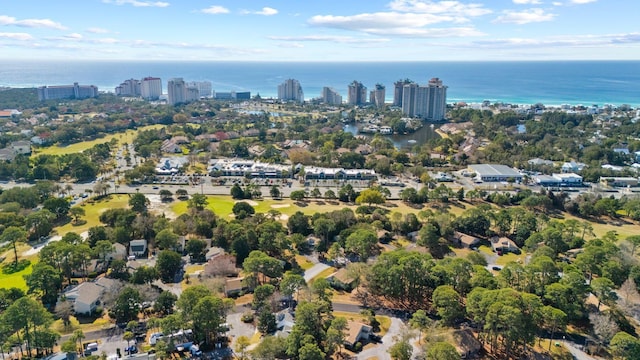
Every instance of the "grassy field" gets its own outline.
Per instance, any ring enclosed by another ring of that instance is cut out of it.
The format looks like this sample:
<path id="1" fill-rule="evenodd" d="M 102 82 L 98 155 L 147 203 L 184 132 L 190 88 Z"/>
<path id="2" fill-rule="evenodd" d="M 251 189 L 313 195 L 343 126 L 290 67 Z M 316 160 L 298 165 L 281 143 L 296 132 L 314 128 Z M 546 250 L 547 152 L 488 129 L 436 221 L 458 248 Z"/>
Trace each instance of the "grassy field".
<path id="1" fill-rule="evenodd" d="M 304 256 L 300 255 L 295 255 L 295 258 L 298 264 L 303 270 L 307 270 L 313 267 L 313 263 L 312 263 L 305 258 Z"/>
<path id="2" fill-rule="evenodd" d="M 135 130 L 127 130 L 126 132 L 122 132 L 106 135 L 105 137 L 93 140 L 76 143 L 65 146 L 59 146 L 55 145 L 45 148 L 36 150 L 33 155 L 39 155 L 43 154 L 48 155 L 61 155 L 81 152 L 90 148 L 98 144 L 101 144 L 109 142 L 113 139 L 117 139 L 119 146 L 126 142 L 132 142 L 139 131 L 145 130 L 156 129 L 164 127 L 165 125 L 156 124 L 138 128 Z"/>
<path id="3" fill-rule="evenodd" d="M 94 226 L 102 225 L 99 220 L 99 215 L 106 210 L 112 208 L 123 208 L 128 207 L 129 196 L 125 194 L 121 194 L 117 195 L 111 195 L 106 198 L 100 200 L 93 203 L 85 202 L 84 205 L 76 205 L 82 207 L 87 214 L 80 219 L 86 221 L 78 225 L 73 224 L 73 222 L 70 222 L 61 227 L 56 228 L 58 235 L 63 235 L 68 232 L 75 232 L 79 234 Z"/>
<path id="4" fill-rule="evenodd" d="M 298 203 L 288 199 L 277 200 L 266 198 L 267 199 L 243 200 L 253 205 L 257 213 L 266 213 L 272 210 L 277 211 L 283 215 L 291 216 L 298 210 L 308 215 L 312 215 L 318 212 L 324 213 L 349 208 L 355 211 L 358 206 L 335 202 L 328 202 L 320 200 L 313 200 L 302 203 Z M 233 200 L 230 195 L 215 195 L 207 197 L 209 203 L 207 207 L 219 216 L 225 218 L 232 214 L 232 209 L 235 203 L 242 200 Z M 408 206 L 400 201 L 388 201 L 383 208 L 388 209 L 391 213 L 398 212 L 403 214 L 408 213 L 417 213 L 421 210 Z M 178 215 L 182 214 L 187 212 L 187 201 L 179 201 L 172 205 L 171 210 Z M 460 213 L 465 209 L 459 209 Z"/>
<path id="5" fill-rule="evenodd" d="M 615 225 L 611 223 L 604 222 L 602 223 L 590 222 L 593 228 L 593 232 L 596 238 L 601 237 L 610 231 L 614 231 L 619 235 L 619 239 L 623 239 L 629 236 L 636 235 L 640 232 L 640 225 L 634 224 Z M 567 213 L 563 213 L 563 220 L 565 221 L 571 219 L 577 220 L 581 223 L 586 220 L 579 218 Z M 584 238 L 588 240 L 594 237 L 588 235 Z M 580 235 L 583 228 L 579 227 L 579 233 Z"/>
<path id="6" fill-rule="evenodd" d="M 18 272 L 10 274 L 5 274 L 0 271 L 0 288 L 9 288 L 14 287 L 27 291 L 27 285 L 24 276 L 31 274 L 33 267 L 39 260 L 37 255 L 27 257 L 19 257 L 20 260 L 27 259 L 31 261 L 30 265 L 24 269 Z M 5 260 L 0 265 L 10 264 L 14 260 L 13 249 L 5 251 L 2 255 Z M 31 248 L 30 246 L 22 244 L 17 247 L 18 253 L 19 254 Z"/>
<path id="7" fill-rule="evenodd" d="M 518 262 L 516 263 L 524 264 L 525 256 L 526 258 L 526 254 L 524 251 L 519 255 L 518 255 L 511 253 L 507 253 L 501 256 L 498 256 L 496 263 L 497 265 L 501 265 L 503 266 L 510 262 Z"/>

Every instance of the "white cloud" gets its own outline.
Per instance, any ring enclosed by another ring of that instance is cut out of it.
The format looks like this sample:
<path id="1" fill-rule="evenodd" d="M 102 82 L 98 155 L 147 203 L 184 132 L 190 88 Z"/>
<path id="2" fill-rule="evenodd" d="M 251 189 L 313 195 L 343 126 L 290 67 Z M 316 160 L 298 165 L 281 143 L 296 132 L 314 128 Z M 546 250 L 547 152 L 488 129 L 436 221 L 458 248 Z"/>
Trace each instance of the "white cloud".
<path id="1" fill-rule="evenodd" d="M 86 32 L 98 34 L 102 34 L 109 33 L 109 30 L 101 28 L 96 27 L 92 27 L 87 29 Z"/>
<path id="2" fill-rule="evenodd" d="M 270 16 L 278 14 L 278 10 L 273 8 L 267 7 L 263 7 L 262 9 L 258 11 L 243 10 L 242 9 L 240 13 L 245 15 L 252 14 L 257 15 Z"/>
<path id="3" fill-rule="evenodd" d="M 160 1 L 152 1 L 130 0 L 102 0 L 103 3 L 119 5 L 127 5 L 125 4 L 131 5 L 135 7 L 162 7 L 160 8 L 168 7 L 171 3 Z"/>
<path id="4" fill-rule="evenodd" d="M 83 39 L 83 36 L 81 34 L 77 33 L 72 33 L 70 34 L 64 36 L 64 37 L 71 40 L 79 40 Z"/>
<path id="5" fill-rule="evenodd" d="M 258 15 L 270 16 L 278 14 L 278 10 L 273 8 L 267 7 L 263 7 L 261 11 L 258 11 L 254 13 Z"/>
<path id="6" fill-rule="evenodd" d="M 539 0 L 513 0 L 513 3 L 516 4 L 526 5 L 527 4 L 541 4 L 541 1 Z"/>
<path id="7" fill-rule="evenodd" d="M 24 41 L 32 40 L 33 38 L 30 34 L 26 33 L 10 33 L 0 32 L 0 38 L 10 39 Z"/>
<path id="8" fill-rule="evenodd" d="M 200 12 L 207 14 L 226 14 L 230 12 L 229 9 L 226 8 L 222 6 L 214 5 L 207 8 L 200 10 Z"/>
<path id="9" fill-rule="evenodd" d="M 579 48 L 612 46 L 624 44 L 640 44 L 640 33 L 634 33 L 611 34 L 597 35 L 563 36 L 550 37 L 541 39 L 525 38 L 510 38 L 490 40 L 479 40 L 467 45 L 489 48 L 535 47 L 537 48 L 572 47 Z"/>
<path id="10" fill-rule="evenodd" d="M 444 15 L 421 14 L 413 13 L 381 12 L 383 13 L 361 14 L 350 16 L 335 16 L 329 15 L 312 17 L 309 21 L 311 25 L 357 31 L 375 35 L 407 37 L 424 38 L 456 37 L 471 36 L 481 36 L 485 34 L 472 27 L 428 28 L 426 26 L 444 22 L 457 22 L 456 18 Z"/>
<path id="11" fill-rule="evenodd" d="M 575 4 L 584 4 L 596 2 L 598 0 L 570 0 L 570 3 Z"/>
<path id="12" fill-rule="evenodd" d="M 285 42 L 283 43 L 278 43 L 277 45 L 278 47 L 287 48 L 304 48 L 304 44 L 303 44 L 296 42 Z"/>
<path id="13" fill-rule="evenodd" d="M 274 40 L 290 42 L 325 42 L 348 43 L 380 43 L 389 42 L 389 39 L 379 38 L 357 38 L 349 36 L 320 35 L 319 35 L 309 35 L 305 36 L 269 36 L 269 39 Z"/>
<path id="14" fill-rule="evenodd" d="M 503 15 L 500 16 L 493 21 L 496 23 L 512 23 L 521 25 L 530 23 L 552 21 L 556 16 L 556 14 L 546 13 L 543 9 L 536 8 L 523 11 L 519 11 L 507 10 L 503 11 Z"/>
<path id="15" fill-rule="evenodd" d="M 368 34 L 407 37 L 424 38 L 474 36 L 486 35 L 476 30 L 473 26 L 430 28 L 431 25 L 444 23 L 459 24 L 469 23 L 471 18 L 478 17 L 492 13 L 492 10 L 485 8 L 483 4 L 473 3 L 464 3 L 457 1 L 405 0 L 393 0 L 387 5 L 390 11 L 370 13 L 363 13 L 345 16 L 331 15 L 316 15 L 307 20 L 310 25 L 363 32 Z"/>
<path id="16" fill-rule="evenodd" d="M 394 0 L 388 5 L 391 10 L 395 11 L 417 13 L 442 14 L 446 14 L 458 17 L 476 17 L 492 13 L 492 10 L 483 7 L 485 5 L 472 3 L 468 4 L 462 3 L 458 1 L 441 1 L 437 2 L 426 0 Z"/>
<path id="17" fill-rule="evenodd" d="M 19 20 L 14 17 L 4 15 L 0 15 L 0 25 L 10 26 L 8 25 L 16 26 L 34 28 L 47 28 L 61 30 L 67 29 L 61 24 L 52 20 L 48 19 L 27 19 Z"/>
<path id="18" fill-rule="evenodd" d="M 438 23 L 455 21 L 455 18 L 448 16 L 441 16 L 429 14 L 406 13 L 390 12 L 380 12 L 376 13 L 365 13 L 349 16 L 319 15 L 313 16 L 308 22 L 312 25 L 351 30 L 356 30 L 368 32 L 374 29 L 383 29 L 413 27 L 421 27 Z"/>
<path id="19" fill-rule="evenodd" d="M 565 5 L 561 2 L 552 2 L 552 5 L 557 6 L 562 6 Z"/>
<path id="20" fill-rule="evenodd" d="M 113 44 L 120 43 L 121 41 L 117 39 L 113 38 L 102 38 L 98 39 L 94 39 L 90 40 L 90 42 L 100 44 Z"/>

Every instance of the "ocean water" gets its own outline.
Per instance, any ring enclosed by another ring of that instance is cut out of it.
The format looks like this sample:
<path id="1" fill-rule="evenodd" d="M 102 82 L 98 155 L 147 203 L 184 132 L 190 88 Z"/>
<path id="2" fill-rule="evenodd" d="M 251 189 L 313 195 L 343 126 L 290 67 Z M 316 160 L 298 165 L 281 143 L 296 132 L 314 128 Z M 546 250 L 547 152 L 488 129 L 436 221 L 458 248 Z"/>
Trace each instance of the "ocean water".
<path id="1" fill-rule="evenodd" d="M 377 82 L 387 86 L 386 98 L 389 103 L 393 97 L 393 82 L 405 77 L 424 85 L 433 77 L 440 77 L 448 88 L 448 102 L 463 101 L 469 102 L 498 101 L 520 104 L 531 104 L 539 102 L 549 105 L 570 104 L 627 104 L 640 107 L 640 61 L 556 61 L 534 62 L 306 62 L 155 62 L 129 61 L 14 61 L 2 60 L 0 64 L 0 86 L 27 87 L 70 84 L 74 82 L 97 85 L 101 91 L 114 91 L 114 87 L 126 79 L 153 76 L 161 78 L 166 93 L 166 81 L 173 77 L 181 77 L 188 81 L 211 81 L 215 91 L 251 91 L 252 95 L 258 93 L 264 97 L 276 97 L 278 85 L 288 78 L 294 78 L 300 81 L 307 99 L 320 96 L 323 86 L 335 88 L 347 100 L 347 84 L 357 79 L 371 90 Z"/>

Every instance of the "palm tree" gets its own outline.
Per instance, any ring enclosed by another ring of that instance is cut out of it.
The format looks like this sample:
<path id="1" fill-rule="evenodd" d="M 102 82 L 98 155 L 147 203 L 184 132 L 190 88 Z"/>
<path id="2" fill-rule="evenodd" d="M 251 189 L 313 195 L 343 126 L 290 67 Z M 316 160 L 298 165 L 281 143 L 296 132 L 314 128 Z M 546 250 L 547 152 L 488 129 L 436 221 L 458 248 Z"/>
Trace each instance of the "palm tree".
<path id="1" fill-rule="evenodd" d="M 85 336 L 82 330 L 83 329 L 76 329 L 71 337 L 72 340 L 79 343 L 79 347 L 81 351 L 82 356 L 84 356 L 84 352 L 82 346 L 82 340 L 85 339 Z"/>
<path id="2" fill-rule="evenodd" d="M 68 194 L 72 194 L 72 192 L 74 188 L 71 184 L 66 184 L 65 189 Z"/>

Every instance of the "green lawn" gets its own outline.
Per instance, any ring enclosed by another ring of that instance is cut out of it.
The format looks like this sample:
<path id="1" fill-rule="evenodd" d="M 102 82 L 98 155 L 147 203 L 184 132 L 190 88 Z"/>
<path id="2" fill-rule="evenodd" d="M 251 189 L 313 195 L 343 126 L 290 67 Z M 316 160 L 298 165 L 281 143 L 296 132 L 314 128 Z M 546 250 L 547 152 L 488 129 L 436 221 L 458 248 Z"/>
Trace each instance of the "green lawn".
<path id="1" fill-rule="evenodd" d="M 155 124 L 139 128 L 135 130 L 127 130 L 127 131 L 108 135 L 98 139 L 71 144 L 67 146 L 59 146 L 55 145 L 35 151 L 34 155 L 39 155 L 43 154 L 48 155 L 62 155 L 81 152 L 90 148 L 98 144 L 101 144 L 109 142 L 115 138 L 121 146 L 122 143 L 133 141 L 138 131 L 161 128 L 166 125 Z"/>
<path id="2" fill-rule="evenodd" d="M 491 256 L 494 255 L 495 255 L 490 246 L 482 245 L 479 247 L 479 251 L 486 254 Z"/>
<path id="3" fill-rule="evenodd" d="M 596 238 L 601 237 L 610 231 L 614 231 L 619 235 L 619 239 L 623 239 L 629 236 L 636 235 L 640 232 L 640 225 L 632 224 L 616 225 L 606 222 L 603 223 L 589 222 L 593 228 L 593 232 Z M 574 216 L 567 213 L 563 213 L 563 221 L 571 219 L 577 220 L 581 223 L 585 221 L 585 220 Z M 582 229 L 580 225 L 578 228 L 578 235 L 582 235 L 581 234 Z M 588 240 L 594 237 L 588 235 L 584 238 Z"/>
<path id="4" fill-rule="evenodd" d="M 302 207 L 295 202 L 289 199 L 276 200 L 269 198 L 264 199 L 250 200 L 244 200 L 250 203 L 255 203 L 254 207 L 257 213 L 267 213 L 271 210 L 275 210 L 286 216 L 293 215 L 295 212 L 300 211 L 308 215 L 312 215 L 318 212 L 324 213 L 349 208 L 355 211 L 358 205 L 347 205 L 343 203 L 335 202 L 331 203 L 321 200 L 311 200 L 304 202 Z M 213 195 L 207 197 L 209 203 L 207 207 L 219 216 L 225 218 L 232 214 L 232 209 L 236 201 L 242 201 L 232 199 L 230 195 Z M 421 210 L 410 207 L 399 201 L 389 201 L 384 208 L 388 209 L 391 212 L 399 212 L 403 214 L 411 212 L 416 214 Z M 178 201 L 171 208 L 174 213 L 179 215 L 187 212 L 187 201 Z"/>
<path id="5" fill-rule="evenodd" d="M 102 225 L 99 220 L 99 215 L 106 210 L 112 208 L 123 208 L 128 207 L 129 196 L 125 194 L 121 194 L 117 195 L 110 195 L 109 197 L 96 201 L 92 204 L 87 201 L 80 205 L 75 205 L 81 207 L 85 210 L 86 215 L 80 218 L 86 222 L 79 225 L 74 225 L 72 221 L 56 229 L 58 235 L 63 235 L 69 232 L 75 232 L 79 234 L 94 226 Z"/>
<path id="6" fill-rule="evenodd" d="M 524 265 L 524 261 L 526 254 L 524 251 L 519 255 L 518 255 L 511 253 L 507 253 L 501 256 L 498 256 L 496 263 L 497 265 L 501 265 L 503 266 L 511 262 L 517 262 Z"/>
<path id="7" fill-rule="evenodd" d="M 5 274 L 0 271 L 0 288 L 8 288 L 15 287 L 26 291 L 27 287 L 26 282 L 23 276 L 28 275 L 33 271 L 33 267 L 39 260 L 38 256 L 31 256 L 26 258 L 31 261 L 31 265 L 21 271 L 11 274 Z M 2 265 L 12 262 L 14 258 L 12 249 L 6 252 L 2 255 L 5 256 L 5 260 Z M 18 254 L 30 248 L 29 246 L 24 245 L 18 247 Z M 24 257 L 19 257 L 19 259 L 24 259 Z"/>

